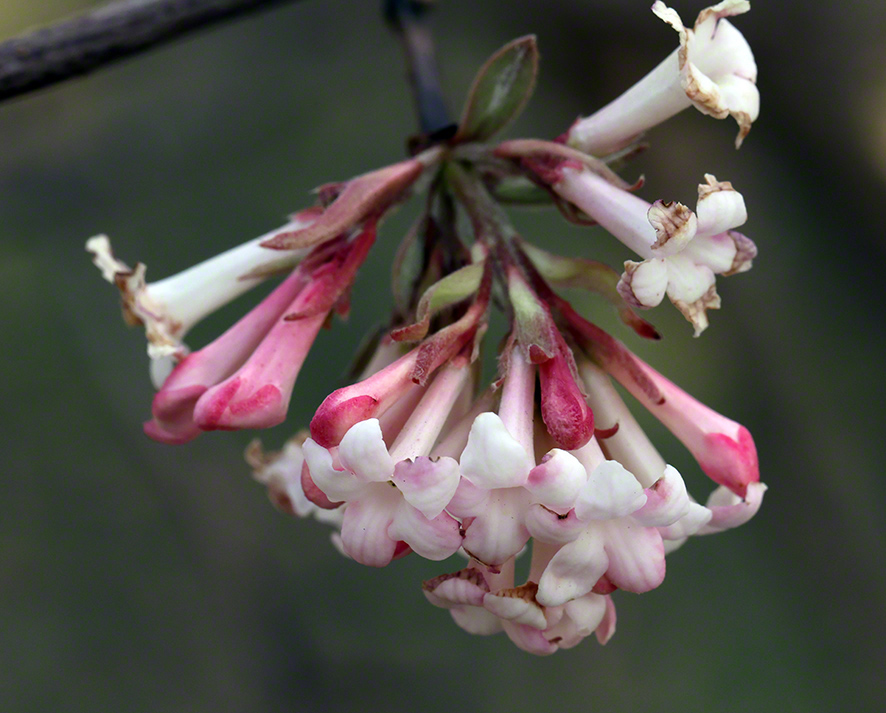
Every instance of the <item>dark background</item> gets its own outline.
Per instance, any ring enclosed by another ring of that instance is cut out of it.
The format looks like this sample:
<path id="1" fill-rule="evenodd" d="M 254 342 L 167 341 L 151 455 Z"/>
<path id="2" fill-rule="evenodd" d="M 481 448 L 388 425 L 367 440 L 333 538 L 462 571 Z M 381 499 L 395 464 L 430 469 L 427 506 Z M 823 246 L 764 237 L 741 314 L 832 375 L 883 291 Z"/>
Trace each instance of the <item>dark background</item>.
<path id="1" fill-rule="evenodd" d="M 666 337 L 659 344 L 642 344 L 624 329 L 617 334 L 690 392 L 748 426 L 755 436 L 769 493 L 758 517 L 740 530 L 694 541 L 670 558 L 666 584 L 644 597 L 617 593 L 618 633 L 605 648 L 593 641 L 543 660 L 518 652 L 504 637 L 469 637 L 423 599 L 420 580 L 457 567 L 409 558 L 377 572 L 344 560 L 331 548 L 326 527 L 273 512 L 240 456 L 250 433 L 209 434 L 182 448 L 162 447 L 141 435 L 151 396 L 142 334 L 122 328 L 113 292 L 89 262 L 82 243 L 94 233 L 107 232 L 123 260 L 145 261 L 154 280 L 275 227 L 288 212 L 310 203 L 309 189 L 398 160 L 415 125 L 400 52 L 372 2 L 304 0 L 203 32 L 82 79 L 0 105 L 0 390 L 3 476 L 0 485 L 0 705 L 3 711 L 210 711 L 677 710 L 689 712 L 881 711 L 886 593 L 883 499 L 884 205 L 886 201 L 886 5 L 882 2 L 764 2 L 734 22 L 751 42 L 760 70 L 762 114 L 739 153 L 731 147 L 736 126 L 688 111 L 649 134 L 654 148 L 625 174 L 646 173 L 645 197 L 694 201 L 695 187 L 706 170 L 734 183 L 750 206 L 746 230 L 761 250 L 752 272 L 719 282 L 724 306 L 698 341 L 674 308 L 662 307 L 648 314 Z M 676 46 L 676 34 L 648 11 L 649 0 L 476 2 L 441 0 L 433 25 L 454 113 L 482 59 L 511 38 L 534 31 L 543 53 L 538 92 L 509 136 L 553 136 L 630 85 Z M 351 321 L 321 335 L 298 383 L 288 423 L 262 436 L 269 447 L 278 447 L 339 381 L 360 337 L 386 310 L 389 258 L 414 209 L 407 207 L 388 224 L 358 282 Z M 618 263 L 630 255 L 605 233 L 567 227 L 548 213 L 519 213 L 513 217 L 524 235 L 546 247 Z M 81 0 L 4 0 L 0 8 L 0 38 L 96 4 Z M 701 498 L 709 487 L 671 435 L 650 425 L 655 440 Z M 188 339 L 195 346 L 210 340 L 257 300 L 253 293 L 205 322 Z M 675 7 L 688 24 L 704 3 L 684 0 Z"/>

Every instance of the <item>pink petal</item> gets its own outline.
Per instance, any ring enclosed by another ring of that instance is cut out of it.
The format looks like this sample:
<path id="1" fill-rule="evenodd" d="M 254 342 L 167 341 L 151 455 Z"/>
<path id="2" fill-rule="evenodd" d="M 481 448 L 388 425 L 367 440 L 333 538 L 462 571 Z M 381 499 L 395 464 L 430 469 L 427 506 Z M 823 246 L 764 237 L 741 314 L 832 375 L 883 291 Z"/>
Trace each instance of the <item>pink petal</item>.
<path id="1" fill-rule="evenodd" d="M 575 540 L 583 530 L 587 527 L 587 523 L 579 520 L 573 509 L 563 515 L 551 510 L 540 504 L 533 504 L 526 513 L 525 522 L 528 531 L 535 540 L 551 544 L 563 544 Z"/>
<path id="2" fill-rule="evenodd" d="M 616 631 L 616 610 L 613 602 L 610 596 L 606 596 L 606 610 L 603 619 L 595 632 L 597 638 L 600 644 L 604 645 L 609 641 Z"/>
<path id="3" fill-rule="evenodd" d="M 751 483 L 747 488 L 747 493 L 743 499 L 723 486 L 714 491 L 708 499 L 707 507 L 712 513 L 711 520 L 697 534 L 710 534 L 739 526 L 750 520 L 760 508 L 767 486 L 762 483 Z"/>
<path id="4" fill-rule="evenodd" d="M 394 468 L 393 481 L 403 494 L 404 499 L 412 506 L 416 508 L 427 518 L 433 518 L 440 514 L 450 503 L 459 485 L 460 479 L 457 460 L 447 457 L 434 460 L 424 456 L 411 460 L 400 461 Z"/>
<path id="5" fill-rule="evenodd" d="M 656 529 L 644 527 L 628 517 L 622 519 L 600 523 L 605 532 L 605 550 L 609 558 L 609 567 L 605 573 L 611 582 L 621 589 L 637 593 L 641 593 L 652 590 L 661 584 L 665 576 L 665 559 L 662 538 Z"/>
<path id="6" fill-rule="evenodd" d="M 406 542 L 417 554 L 427 559 L 437 561 L 445 559 L 455 553 L 463 545 L 459 522 L 446 513 L 442 513 L 430 520 L 415 508 L 401 499 L 387 532 L 390 538 Z"/>
<path id="7" fill-rule="evenodd" d="M 394 488 L 384 483 L 373 483 L 368 486 L 369 491 L 359 500 L 349 502 L 345 511 L 341 534 L 343 548 L 346 554 L 358 562 L 367 566 L 382 567 L 390 563 L 397 551 L 397 540 L 390 537 L 388 531 L 401 498 Z"/>

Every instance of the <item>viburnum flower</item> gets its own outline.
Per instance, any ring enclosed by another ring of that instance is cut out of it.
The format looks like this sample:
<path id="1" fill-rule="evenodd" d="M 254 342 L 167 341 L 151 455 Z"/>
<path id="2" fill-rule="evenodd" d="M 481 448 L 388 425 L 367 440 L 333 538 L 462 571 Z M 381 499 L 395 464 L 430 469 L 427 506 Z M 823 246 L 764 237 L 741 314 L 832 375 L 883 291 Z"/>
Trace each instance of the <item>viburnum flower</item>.
<path id="1" fill-rule="evenodd" d="M 102 234 L 87 241 L 86 247 L 106 280 L 120 289 L 124 316 L 129 324 L 144 324 L 148 344 L 148 354 L 153 360 L 165 357 L 183 358 L 189 351 L 182 341 L 190 329 L 207 316 L 277 272 L 290 268 L 308 253 L 305 249 L 280 254 L 263 248 L 260 244 L 281 232 L 300 230 L 312 224 L 321 212 L 316 209 L 308 209 L 292 216 L 291 221 L 279 229 L 258 237 L 165 279 L 152 283 L 145 282 L 146 266 L 138 262 L 133 270 L 114 256 L 109 239 Z"/>
<path id="2" fill-rule="evenodd" d="M 114 257 L 103 235 L 87 243 L 103 275 L 120 288 L 128 320 L 146 325 L 151 355 L 171 368 L 160 374 L 145 433 L 159 442 L 184 443 L 207 431 L 270 427 L 284 422 L 298 378 L 320 329 L 348 313 L 351 293 L 384 218 L 414 193 L 427 191 L 418 216 L 400 244 L 392 264 L 393 311 L 362 347 L 353 373 L 318 405 L 309 425 L 275 454 L 251 444 L 246 458 L 278 510 L 330 523 L 340 553 L 366 566 L 384 567 L 408 555 L 434 561 L 463 558 L 423 583 L 424 596 L 468 632 L 483 635 L 504 632 L 519 648 L 540 656 L 573 647 L 592 634 L 603 644 L 615 634 L 617 590 L 646 594 L 664 584 L 669 556 L 692 537 L 721 532 L 745 523 L 759 511 L 766 486 L 761 483 L 756 447 L 748 429 L 691 397 L 578 311 L 560 293 L 579 288 L 600 296 L 637 338 L 657 340 L 660 333 L 636 311 L 659 304 L 666 293 L 700 333 L 708 326 L 706 311 L 719 306 L 714 277 L 748 270 L 757 249 L 735 229 L 748 218 L 743 197 L 729 184 L 706 173 L 695 212 L 680 203 L 646 202 L 612 169 L 636 134 L 686 106 L 738 118 L 743 137 L 757 113 L 756 72 L 748 45 L 724 18 L 747 10 L 747 2 L 727 0 L 702 12 L 691 31 L 660 1 L 652 9 L 680 32 L 680 49 L 634 89 L 553 141 L 520 138 L 495 144 L 492 138 L 519 114 L 536 84 L 538 52 L 533 36 L 517 39 L 496 52 L 478 73 L 458 124 L 423 121 L 423 133 L 409 140 L 410 158 L 317 190 L 317 205 L 295 215 L 286 227 L 159 283 L 146 283 L 142 264 L 132 270 Z M 554 255 L 518 233 L 503 205 L 528 203 L 554 206 L 575 223 L 598 222 L 640 257 L 621 272 L 591 258 Z M 672 431 L 715 485 L 707 498 L 692 498 L 681 474 L 659 453 L 615 387 L 614 380 Z M 283 278 L 268 296 L 209 344 L 191 353 L 181 340 L 199 318 L 273 273 Z M 486 334 L 494 308 L 502 312 L 506 333 L 495 350 L 496 376 L 484 380 L 483 362 L 490 349 Z M 525 582 L 516 578 L 518 558 L 530 558 Z"/>
<path id="3" fill-rule="evenodd" d="M 700 12 L 692 29 L 685 28 L 677 12 L 656 0 L 651 10 L 679 33 L 680 46 L 639 82 L 621 96 L 592 115 L 576 122 L 564 137 L 569 145 L 596 156 L 605 156 L 625 147 L 647 130 L 692 105 L 704 114 L 720 119 L 732 116 L 740 126 L 735 147 L 740 146 L 759 114 L 759 93 L 756 86 L 757 69 L 751 49 L 742 35 L 726 18 L 747 12 L 750 8 L 749 0 L 725 0 Z"/>
<path id="4" fill-rule="evenodd" d="M 552 186 L 559 195 L 577 206 L 640 256 L 643 262 L 627 261 L 618 288 L 620 294 L 633 306 L 643 308 L 656 307 L 666 295 L 693 325 L 697 336 L 708 327 L 707 310 L 720 308 L 720 298 L 716 291 L 715 274 L 730 275 L 749 270 L 757 249 L 750 239 L 732 229 L 746 222 L 747 214 L 743 198 L 728 182 L 719 182 L 713 175 L 705 174 L 706 183 L 699 185 L 696 213 L 680 203 L 659 200 L 651 205 L 633 194 L 619 188 L 589 170 L 564 166 Z"/>

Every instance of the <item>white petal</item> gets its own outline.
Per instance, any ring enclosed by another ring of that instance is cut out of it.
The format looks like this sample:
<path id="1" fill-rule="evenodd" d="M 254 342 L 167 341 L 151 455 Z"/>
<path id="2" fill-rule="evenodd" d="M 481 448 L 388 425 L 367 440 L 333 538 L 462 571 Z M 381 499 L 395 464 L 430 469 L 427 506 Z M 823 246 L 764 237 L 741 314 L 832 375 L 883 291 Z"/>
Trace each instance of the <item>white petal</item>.
<path id="1" fill-rule="evenodd" d="M 600 529 L 595 524 L 586 529 L 578 539 L 560 548 L 548 564 L 540 578 L 537 596 L 538 601 L 547 606 L 558 606 L 590 592 L 609 567 L 609 561 L 604 549 L 604 544 Z"/>
<path id="2" fill-rule="evenodd" d="M 515 487 L 523 484 L 534 463 L 521 444 L 509 434 L 500 417 L 496 413 L 486 412 L 476 418 L 470 432 L 468 443 L 460 459 L 461 474 L 480 487 L 487 489 Z"/>
<path id="3" fill-rule="evenodd" d="M 452 500 L 460 481 L 458 464 L 454 459 L 445 457 L 435 461 L 427 457 L 418 457 L 414 461 L 406 460 L 397 463 L 394 470 L 393 481 L 403 494 L 404 499 L 428 518 L 433 518 L 440 514 Z"/>
<path id="4" fill-rule="evenodd" d="M 672 466 L 668 465 L 665 469 L 664 475 L 649 488 L 645 490 L 647 497 L 647 503 L 631 516 L 644 526 L 657 526 L 661 527 L 673 524 L 688 513 L 690 508 L 690 502 L 684 481 L 677 470 Z"/>
<path id="5" fill-rule="evenodd" d="M 542 630 L 547 627 L 544 611 L 541 606 L 528 596 L 520 596 L 521 588 L 509 590 L 503 590 L 485 595 L 484 607 L 489 611 L 502 619 Z"/>
<path id="6" fill-rule="evenodd" d="M 580 492 L 576 502 L 575 512 L 582 521 L 618 518 L 633 513 L 645 504 L 647 498 L 642 487 L 633 475 L 616 461 L 610 460 L 602 463 L 591 473 L 588 482 Z"/>
<path id="7" fill-rule="evenodd" d="M 422 587 L 425 595 L 431 603 L 438 607 L 449 608 L 468 605 L 478 607 L 483 606 L 483 598 L 490 591 L 487 582 L 479 570 L 469 567 L 455 573 L 442 575 L 434 578 L 423 583 Z"/>
<path id="8" fill-rule="evenodd" d="M 427 559 L 437 561 L 445 559 L 455 553 L 463 545 L 459 522 L 444 512 L 431 519 L 427 518 L 415 508 L 401 500 L 393 519 L 387 531 L 388 536 L 394 541 L 403 540 L 419 555 Z"/>
<path id="9" fill-rule="evenodd" d="M 673 301 L 679 301 L 692 304 L 702 298 L 705 294 L 715 283 L 715 277 L 713 272 L 709 267 L 695 263 L 691 258 L 684 254 L 679 254 L 667 259 L 668 282 L 667 293 L 669 298 Z"/>
<path id="10" fill-rule="evenodd" d="M 743 500 L 724 486 L 717 488 L 708 499 L 707 506 L 712 511 L 712 517 L 709 523 L 698 532 L 698 534 L 710 534 L 740 526 L 752 518 L 760 508 L 764 494 L 767 489 L 765 484 L 757 482 L 748 484 L 746 498 Z"/>
<path id="11" fill-rule="evenodd" d="M 349 471 L 339 471 L 334 468 L 332 456 L 327 449 L 308 438 L 303 445 L 303 453 L 310 472 L 311 478 L 317 486 L 332 502 L 351 501 L 358 498 L 365 492 L 366 484 L 361 482 Z"/>
<path id="12" fill-rule="evenodd" d="M 489 565 L 498 565 L 515 555 L 523 548 L 530 536 L 525 524 L 525 514 L 529 506 L 530 494 L 521 487 L 491 490 L 485 509 L 476 516 L 467 528 L 463 545 L 466 551 L 482 563 Z"/>
<path id="13" fill-rule="evenodd" d="M 668 283 L 668 272 L 664 258 L 653 258 L 640 262 L 628 261 L 624 262 L 625 270 L 617 286 L 618 293 L 631 305 L 638 308 L 651 308 L 660 304 L 666 292 Z"/>
<path id="14" fill-rule="evenodd" d="M 541 463 L 530 471 L 525 488 L 529 490 L 537 501 L 550 508 L 567 510 L 573 506 L 578 493 L 588 480 L 588 474 L 579 460 L 569 452 L 558 449 L 554 449 L 542 458 Z"/>
<path id="15" fill-rule="evenodd" d="M 659 532 L 664 540 L 672 541 L 684 539 L 699 532 L 711 519 L 713 513 L 707 508 L 697 503 L 691 502 L 687 513 L 677 521 L 667 526 L 658 528 Z"/>
<path id="16" fill-rule="evenodd" d="M 706 266 L 715 274 L 722 274 L 732 271 L 738 251 L 735 241 L 728 231 L 714 235 L 706 236 L 697 236 L 689 246 L 683 251 L 682 256 L 689 258 L 695 263 Z"/>
<path id="17" fill-rule="evenodd" d="M 739 226 L 745 223 L 747 219 L 747 211 L 743 197 L 729 182 L 720 182 L 712 175 L 706 174 L 706 183 L 699 186 L 699 198 L 697 206 L 698 225 L 697 236 L 712 235 L 718 234 Z"/>
<path id="18" fill-rule="evenodd" d="M 483 608 L 470 606 L 451 608 L 450 613 L 457 625 L 470 634 L 485 636 L 494 634 L 500 632 L 503 628 L 501 619 Z"/>
<path id="19" fill-rule="evenodd" d="M 548 640 L 557 643 L 559 648 L 566 649 L 574 647 L 598 628 L 606 612 L 606 598 L 601 595 L 591 593 L 569 602 L 563 607 L 564 615 L 557 624 L 546 630 L 545 635 Z"/>
<path id="20" fill-rule="evenodd" d="M 394 463 L 389 454 L 383 439 L 378 419 L 372 418 L 357 423 L 348 430 L 341 442 L 339 448 L 339 455 L 342 465 L 364 482 L 378 482 L 390 480 L 394 471 Z"/>

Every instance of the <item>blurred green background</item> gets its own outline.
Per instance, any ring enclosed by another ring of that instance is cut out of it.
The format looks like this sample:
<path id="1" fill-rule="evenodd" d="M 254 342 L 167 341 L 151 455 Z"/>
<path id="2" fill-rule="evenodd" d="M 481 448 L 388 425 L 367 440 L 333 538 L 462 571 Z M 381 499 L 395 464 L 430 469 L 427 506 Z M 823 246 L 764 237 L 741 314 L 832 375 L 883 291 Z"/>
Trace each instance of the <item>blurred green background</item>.
<path id="1" fill-rule="evenodd" d="M 760 68 L 762 115 L 739 153 L 731 147 L 736 126 L 687 112 L 649 134 L 654 148 L 624 175 L 646 174 L 645 197 L 693 201 L 704 171 L 735 183 L 750 207 L 746 231 L 761 249 L 752 272 L 719 282 L 724 306 L 698 341 L 674 309 L 664 306 L 648 314 L 666 338 L 646 345 L 605 316 L 602 321 L 665 374 L 754 432 L 769 493 L 758 517 L 740 530 L 692 542 L 670 558 L 665 585 L 643 597 L 617 593 L 618 633 L 605 648 L 593 641 L 543 660 L 517 651 L 504 637 L 468 637 L 420 594 L 420 580 L 460 567 L 408 558 L 376 572 L 338 557 L 323 526 L 274 512 L 240 456 L 252 433 L 210 434 L 177 449 L 154 444 L 140 432 L 151 398 L 142 334 L 122 327 L 115 297 L 82 250 L 86 237 L 106 231 L 124 261 L 144 260 L 155 280 L 272 228 L 310 201 L 309 189 L 398 160 L 415 125 L 399 47 L 381 21 L 376 2 L 305 0 L 216 27 L 84 78 L 0 105 L 0 378 L 4 475 L 0 492 L 0 711 L 209 711 L 678 710 L 688 712 L 876 711 L 884 706 L 886 575 L 884 532 L 884 205 L 886 201 L 886 7 L 883 2 L 763 2 L 734 22 L 751 42 Z M 649 0 L 440 1 L 433 22 L 454 113 L 482 59 L 514 36 L 537 33 L 543 68 L 534 101 L 508 135 L 552 137 L 626 88 L 676 46 L 676 35 L 648 11 Z M 263 435 L 266 446 L 278 447 L 340 381 L 360 337 L 386 310 L 389 259 L 414 210 L 408 207 L 389 223 L 358 281 L 351 320 L 320 336 L 297 385 L 289 422 Z M 630 255 L 603 232 L 566 227 L 554 214 L 515 213 L 517 227 L 543 246 L 618 263 Z M 76 0 L 2 0 L 0 39 L 99 3 Z M 654 440 L 701 498 L 711 487 L 671 435 L 650 423 Z M 204 344 L 255 302 L 255 293 L 225 309 L 192 332 L 191 345 Z M 703 2 L 684 0 L 675 7 L 689 23 Z"/>

